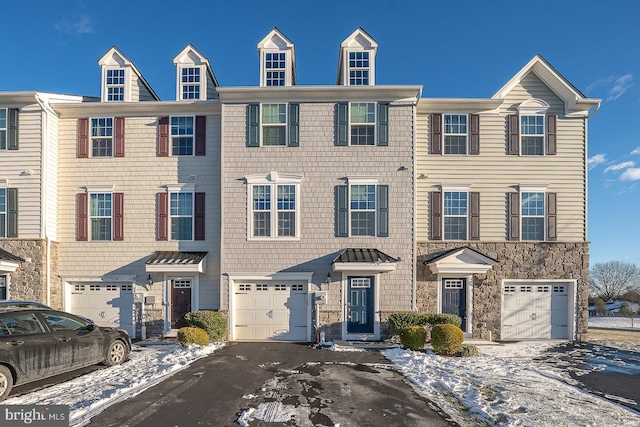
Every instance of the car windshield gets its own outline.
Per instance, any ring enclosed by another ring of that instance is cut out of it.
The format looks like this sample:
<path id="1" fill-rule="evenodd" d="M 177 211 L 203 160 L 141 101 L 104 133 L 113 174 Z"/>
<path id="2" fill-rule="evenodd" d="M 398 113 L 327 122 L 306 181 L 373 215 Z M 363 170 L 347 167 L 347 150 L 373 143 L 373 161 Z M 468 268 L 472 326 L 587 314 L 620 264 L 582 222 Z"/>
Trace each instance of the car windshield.
<path id="1" fill-rule="evenodd" d="M 53 331 L 69 331 L 82 330 L 87 328 L 87 324 L 73 318 L 59 314 L 42 313 L 45 320 L 49 326 Z"/>

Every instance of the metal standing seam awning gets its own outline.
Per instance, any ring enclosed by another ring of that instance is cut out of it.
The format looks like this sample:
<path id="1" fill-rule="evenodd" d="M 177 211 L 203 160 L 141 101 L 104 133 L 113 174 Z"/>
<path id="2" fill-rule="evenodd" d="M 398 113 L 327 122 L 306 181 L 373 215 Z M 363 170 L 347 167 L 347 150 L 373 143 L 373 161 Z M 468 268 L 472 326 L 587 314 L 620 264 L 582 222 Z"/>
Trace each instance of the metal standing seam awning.
<path id="1" fill-rule="evenodd" d="M 397 264 L 400 260 L 399 258 L 394 258 L 376 249 L 350 248 L 346 248 L 332 261 L 333 271 L 349 271 L 386 272 L 395 271 Z"/>
<path id="2" fill-rule="evenodd" d="M 203 273 L 205 269 L 205 258 L 208 252 L 193 252 L 171 251 L 155 251 L 145 263 L 146 272 L 175 272 L 186 273 L 190 272 L 197 273 Z"/>
<path id="3" fill-rule="evenodd" d="M 20 264 L 26 260 L 13 254 L 4 250 L 0 249 L 0 272 L 13 272 L 19 268 Z"/>

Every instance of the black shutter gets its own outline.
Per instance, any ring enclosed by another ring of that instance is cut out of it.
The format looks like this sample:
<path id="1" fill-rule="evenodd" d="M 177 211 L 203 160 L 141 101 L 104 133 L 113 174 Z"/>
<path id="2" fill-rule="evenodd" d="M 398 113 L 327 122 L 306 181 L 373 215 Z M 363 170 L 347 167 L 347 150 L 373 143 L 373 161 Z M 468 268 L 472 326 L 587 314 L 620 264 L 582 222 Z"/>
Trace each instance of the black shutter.
<path id="1" fill-rule="evenodd" d="M 349 108 L 347 103 L 338 103 L 336 109 L 336 146 L 348 146 L 348 131 L 349 121 L 348 112 Z"/>
<path id="2" fill-rule="evenodd" d="M 260 135 L 259 116 L 260 104 L 249 104 L 248 107 L 248 130 L 247 147 L 258 147 L 260 143 Z"/>
<path id="3" fill-rule="evenodd" d="M 508 155 L 518 155 L 519 153 L 520 138 L 519 127 L 519 115 L 508 115 Z"/>
<path id="4" fill-rule="evenodd" d="M 442 192 L 430 192 L 430 198 L 431 202 L 430 209 L 431 240 L 442 240 Z"/>
<path id="5" fill-rule="evenodd" d="M 18 150 L 19 146 L 18 126 L 19 118 L 19 109 L 8 109 L 8 121 L 7 150 Z"/>
<path id="6" fill-rule="evenodd" d="M 196 116 L 195 137 L 195 156 L 206 156 L 206 116 Z"/>
<path id="7" fill-rule="evenodd" d="M 475 114 L 469 114 L 469 155 L 480 155 L 479 136 L 479 115 Z"/>
<path id="8" fill-rule="evenodd" d="M 289 139 L 289 146 L 294 147 L 299 147 L 299 104 L 289 104 L 289 121 L 288 125 Z"/>
<path id="9" fill-rule="evenodd" d="M 378 223 L 377 226 L 377 237 L 389 237 L 389 211 L 388 207 L 389 185 L 379 185 L 377 188 L 378 195 L 377 212 Z"/>
<path id="10" fill-rule="evenodd" d="M 377 146 L 388 146 L 388 123 L 389 103 L 379 103 L 378 106 L 378 137 Z"/>
<path id="11" fill-rule="evenodd" d="M 7 227 L 6 234 L 8 238 L 18 238 L 18 188 L 6 188 L 7 200 Z"/>
<path id="12" fill-rule="evenodd" d="M 442 154 L 442 114 L 431 114 L 431 130 L 430 134 L 431 138 L 430 150 L 430 154 Z"/>
<path id="13" fill-rule="evenodd" d="M 348 226 L 349 223 L 348 218 L 348 186 L 345 185 L 335 186 L 335 194 L 336 222 L 335 237 L 348 237 L 349 233 Z"/>

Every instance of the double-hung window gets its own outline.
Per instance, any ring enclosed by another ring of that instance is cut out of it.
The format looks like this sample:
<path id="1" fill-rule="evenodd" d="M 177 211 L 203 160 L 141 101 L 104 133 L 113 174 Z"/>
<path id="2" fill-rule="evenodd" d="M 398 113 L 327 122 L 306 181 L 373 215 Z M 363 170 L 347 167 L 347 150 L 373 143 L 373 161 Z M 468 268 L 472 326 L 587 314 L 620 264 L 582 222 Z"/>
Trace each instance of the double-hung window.
<path id="1" fill-rule="evenodd" d="M 262 104 L 262 137 L 263 145 L 268 146 L 285 146 L 287 143 L 287 104 Z"/>
<path id="2" fill-rule="evenodd" d="M 0 238 L 7 237 L 7 192 L 6 188 L 0 188 Z"/>
<path id="3" fill-rule="evenodd" d="M 443 211 L 444 221 L 444 240 L 467 240 L 468 212 L 468 193 L 461 191 L 444 191 L 444 207 Z"/>
<path id="4" fill-rule="evenodd" d="M 248 184 L 249 200 L 248 236 L 249 240 L 268 238 L 282 239 L 286 240 L 299 239 L 300 222 L 299 217 L 300 213 L 299 198 L 301 176 L 278 174 L 272 171 L 268 176 L 251 176 L 246 178 Z"/>
<path id="5" fill-rule="evenodd" d="M 106 76 L 107 101 L 125 101 L 125 69 L 106 69 Z"/>
<path id="6" fill-rule="evenodd" d="M 89 216 L 91 231 L 91 240 L 96 241 L 107 241 L 112 240 L 112 220 L 113 210 L 112 193 L 91 193 L 89 199 Z"/>
<path id="7" fill-rule="evenodd" d="M 282 52 L 277 53 L 265 53 L 265 80 L 266 86 L 285 86 L 286 61 L 286 53 Z"/>
<path id="8" fill-rule="evenodd" d="M 194 154 L 194 116 L 175 116 L 170 118 L 172 153 L 173 156 L 185 155 L 189 156 Z"/>
<path id="9" fill-rule="evenodd" d="M 467 115 L 449 114 L 444 114 L 444 154 L 467 154 Z"/>
<path id="10" fill-rule="evenodd" d="M 0 108 L 0 149 L 5 150 L 7 149 L 7 111 L 9 111 L 5 108 Z"/>
<path id="11" fill-rule="evenodd" d="M 368 236 L 387 237 L 389 233 L 388 193 L 390 188 L 386 185 L 379 185 L 376 178 L 356 177 L 348 178 L 349 185 L 341 185 L 336 187 L 336 237 L 361 236 Z"/>
<path id="12" fill-rule="evenodd" d="M 341 103 L 337 104 L 336 113 L 336 145 L 341 146 L 355 145 L 380 146 L 388 146 L 389 107 L 389 103 L 363 102 L 354 102 L 350 103 Z"/>
<path id="13" fill-rule="evenodd" d="M 6 275 L 0 275 L 0 300 L 7 300 L 8 296 L 8 292 L 7 279 L 8 275 L 4 274 Z"/>
<path id="14" fill-rule="evenodd" d="M 169 196 L 169 211 L 171 226 L 171 240 L 193 240 L 194 214 L 194 198 L 192 192 L 171 192 Z"/>
<path id="15" fill-rule="evenodd" d="M 349 85 L 369 85 L 369 74 L 370 70 L 369 51 L 354 51 L 349 53 Z"/>
<path id="16" fill-rule="evenodd" d="M 375 145 L 376 112 L 375 111 L 376 103 L 351 103 L 350 107 L 350 132 L 351 136 L 350 141 L 351 145 Z"/>
<path id="17" fill-rule="evenodd" d="M 180 82 L 181 88 L 181 100 L 189 100 L 193 99 L 198 100 L 200 99 L 201 82 L 201 71 L 200 67 L 185 67 L 181 69 L 181 78 Z"/>
<path id="18" fill-rule="evenodd" d="M 544 144 L 545 128 L 544 121 L 545 117 L 542 115 L 520 115 L 521 155 L 544 155 Z"/>
<path id="19" fill-rule="evenodd" d="M 91 137 L 92 157 L 109 157 L 113 155 L 113 118 L 91 118 Z"/>
<path id="20" fill-rule="evenodd" d="M 0 238 L 6 237 L 11 238 L 18 238 L 18 188 L 4 188 L 0 187 Z"/>
<path id="21" fill-rule="evenodd" d="M 545 227 L 545 192 L 521 192 L 521 210 L 522 214 L 521 218 L 522 228 L 522 240 L 544 240 L 545 235 L 544 231 Z"/>

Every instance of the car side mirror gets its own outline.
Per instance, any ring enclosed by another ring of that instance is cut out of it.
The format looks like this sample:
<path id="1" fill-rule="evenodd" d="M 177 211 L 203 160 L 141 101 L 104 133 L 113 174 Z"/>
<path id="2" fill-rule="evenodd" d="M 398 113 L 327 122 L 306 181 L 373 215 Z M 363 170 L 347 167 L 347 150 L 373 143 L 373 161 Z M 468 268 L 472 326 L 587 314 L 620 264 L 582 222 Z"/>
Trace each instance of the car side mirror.
<path id="1" fill-rule="evenodd" d="M 97 327 L 96 326 L 94 323 L 90 323 L 87 325 L 87 329 L 88 331 L 92 331 L 96 330 Z"/>

